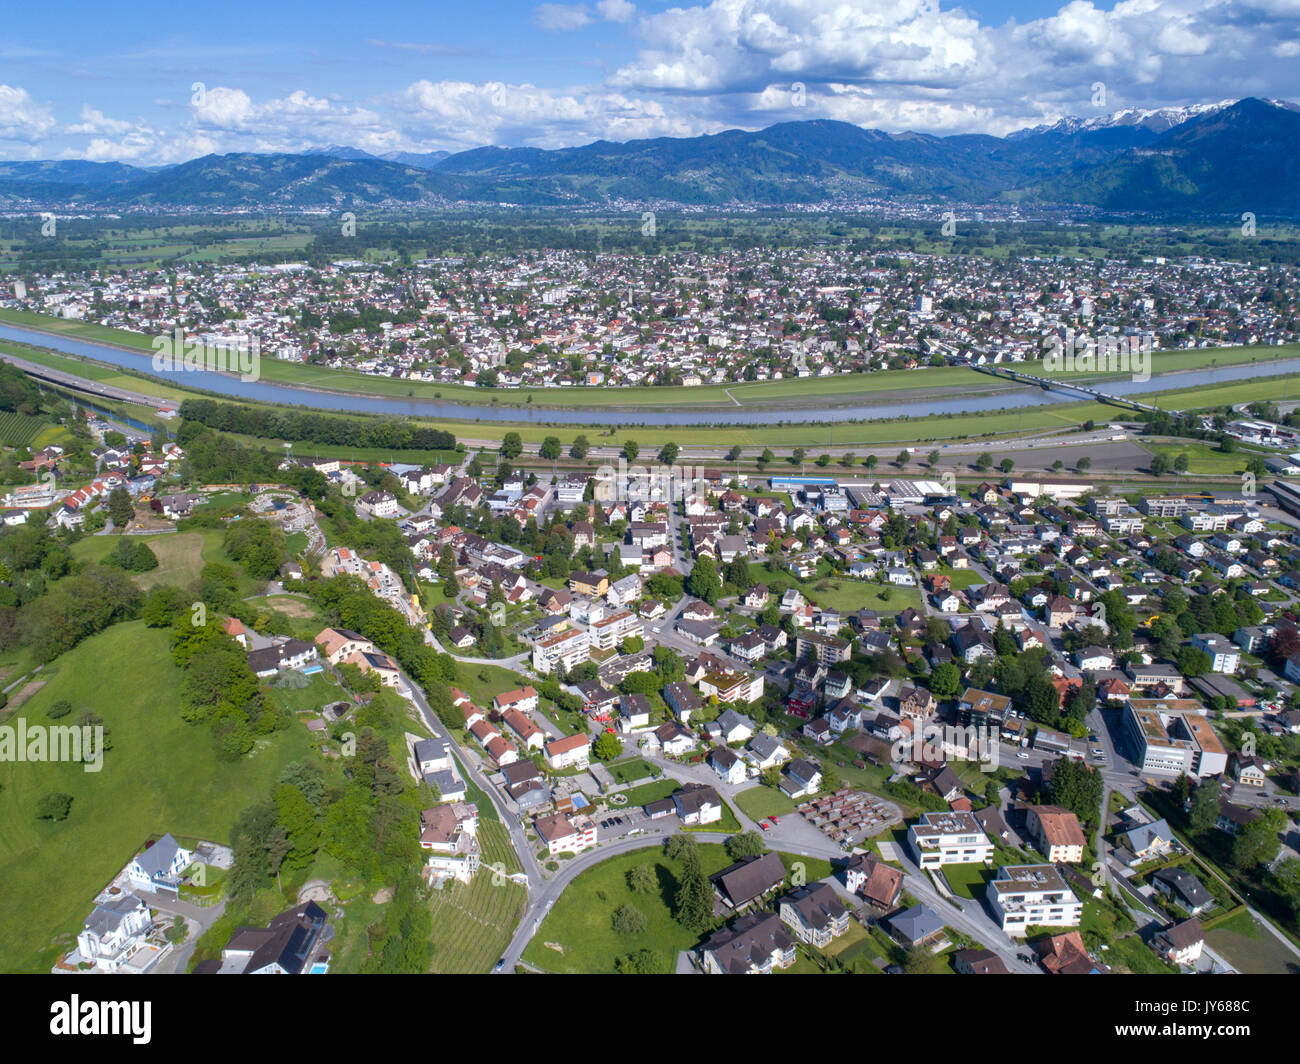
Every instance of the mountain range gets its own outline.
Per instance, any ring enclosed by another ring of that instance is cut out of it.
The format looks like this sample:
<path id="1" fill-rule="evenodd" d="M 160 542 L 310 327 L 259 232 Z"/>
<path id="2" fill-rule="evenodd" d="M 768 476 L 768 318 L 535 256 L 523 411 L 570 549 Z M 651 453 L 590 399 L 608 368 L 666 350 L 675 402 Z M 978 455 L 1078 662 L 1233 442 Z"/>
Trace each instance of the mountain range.
<path id="1" fill-rule="evenodd" d="M 1300 212 L 1300 109 L 1291 103 L 1250 98 L 1233 102 L 1146 111 L 1129 110 L 1096 119 L 1070 119 L 1008 135 L 889 133 L 831 120 L 786 122 L 758 131 L 731 130 L 706 136 L 595 143 L 556 150 L 486 147 L 455 153 L 392 153 L 382 158 L 344 145 L 301 153 L 211 155 L 159 169 L 82 161 L 0 162 L 0 205 L 132 209 L 267 207 L 291 208 L 412 205 L 452 201 L 546 205 L 663 201 L 695 205 L 824 203 L 849 198 L 920 198 L 930 201 L 1086 205 L 1122 212 Z"/>

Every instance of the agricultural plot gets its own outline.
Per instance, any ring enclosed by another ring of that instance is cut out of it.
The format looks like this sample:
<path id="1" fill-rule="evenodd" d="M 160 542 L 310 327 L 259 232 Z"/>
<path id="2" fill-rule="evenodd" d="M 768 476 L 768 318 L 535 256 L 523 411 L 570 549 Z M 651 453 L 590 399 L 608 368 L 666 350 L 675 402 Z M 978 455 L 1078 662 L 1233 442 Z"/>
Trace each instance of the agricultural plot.
<path id="1" fill-rule="evenodd" d="M 55 428 L 51 422 L 39 417 L 12 412 L 0 412 L 0 442 L 14 447 L 30 447 L 39 446 L 38 440 L 48 429 Z"/>
<path id="2" fill-rule="evenodd" d="M 479 827 L 479 839 L 484 863 L 469 885 L 453 882 L 433 896 L 434 946 L 433 972 L 452 974 L 480 974 L 489 972 L 508 945 L 524 909 L 527 893 L 523 886 L 505 878 L 501 873 L 517 871 L 519 867 L 504 827 L 497 821 L 482 820 Z"/>

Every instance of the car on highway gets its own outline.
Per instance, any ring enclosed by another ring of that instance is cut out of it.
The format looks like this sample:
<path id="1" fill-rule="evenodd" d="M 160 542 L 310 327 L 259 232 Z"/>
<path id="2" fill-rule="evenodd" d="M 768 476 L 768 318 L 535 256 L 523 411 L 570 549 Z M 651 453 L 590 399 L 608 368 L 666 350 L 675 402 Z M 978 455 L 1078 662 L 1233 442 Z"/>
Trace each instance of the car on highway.
<path id="1" fill-rule="evenodd" d="M 760 821 L 759 824 L 760 828 L 765 832 L 769 830 L 769 826 L 765 821 Z"/>
<path id="2" fill-rule="evenodd" d="M 772 824 L 776 825 L 780 825 L 780 820 L 778 816 L 774 815 L 769 817 Z"/>
<path id="3" fill-rule="evenodd" d="M 1023 760 L 1028 760 L 1030 757 L 1029 753 L 1022 751 L 1016 754 L 1016 758 Z"/>

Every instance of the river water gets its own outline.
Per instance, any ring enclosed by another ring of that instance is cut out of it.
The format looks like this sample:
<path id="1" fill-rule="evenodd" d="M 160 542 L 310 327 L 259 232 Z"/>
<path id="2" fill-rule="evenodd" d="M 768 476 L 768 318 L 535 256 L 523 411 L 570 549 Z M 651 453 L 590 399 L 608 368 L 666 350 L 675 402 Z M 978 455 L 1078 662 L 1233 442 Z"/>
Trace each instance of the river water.
<path id="1" fill-rule="evenodd" d="M 107 344 L 0 324 L 0 337 L 123 367 L 158 379 L 231 397 L 326 410 L 340 410 L 445 420 L 587 425 L 708 426 L 884 420 L 896 418 L 986 412 L 1086 401 L 1086 396 L 1046 391 L 1034 387 L 988 395 L 904 399 L 891 402 L 885 392 L 878 403 L 824 408 L 765 406 L 761 408 L 732 407 L 713 410 L 651 410 L 592 407 L 570 410 L 517 405 L 467 404 L 437 400 L 330 393 L 261 380 L 250 381 L 210 371 L 156 370 L 148 353 L 136 353 Z M 1300 374 L 1300 358 L 1255 365 L 1249 364 L 1162 374 L 1144 382 L 1116 380 L 1093 385 L 1115 395 L 1132 395 L 1164 388 L 1188 388 L 1259 377 L 1283 377 Z M 1284 387 L 1279 380 L 1279 399 Z"/>

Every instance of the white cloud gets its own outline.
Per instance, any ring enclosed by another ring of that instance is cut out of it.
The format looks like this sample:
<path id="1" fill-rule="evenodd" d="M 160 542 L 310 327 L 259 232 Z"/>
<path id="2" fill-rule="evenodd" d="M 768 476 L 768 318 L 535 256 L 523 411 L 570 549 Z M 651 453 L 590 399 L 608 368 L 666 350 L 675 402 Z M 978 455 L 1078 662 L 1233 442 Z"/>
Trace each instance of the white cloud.
<path id="1" fill-rule="evenodd" d="M 49 105 L 36 102 L 26 90 L 20 87 L 0 83 L 0 141 L 15 141 L 27 144 L 37 144 L 52 132 L 56 125 L 52 110 Z"/>
<path id="2" fill-rule="evenodd" d="M 607 21 L 622 23 L 630 21 L 636 14 L 636 6 L 628 0 L 600 0 L 596 5 L 596 9 L 600 16 Z"/>
<path id="3" fill-rule="evenodd" d="M 535 9 L 534 22 L 540 29 L 559 32 L 576 30 L 590 23 L 592 18 L 586 5 L 564 5 L 547 3 L 540 5 Z"/>

